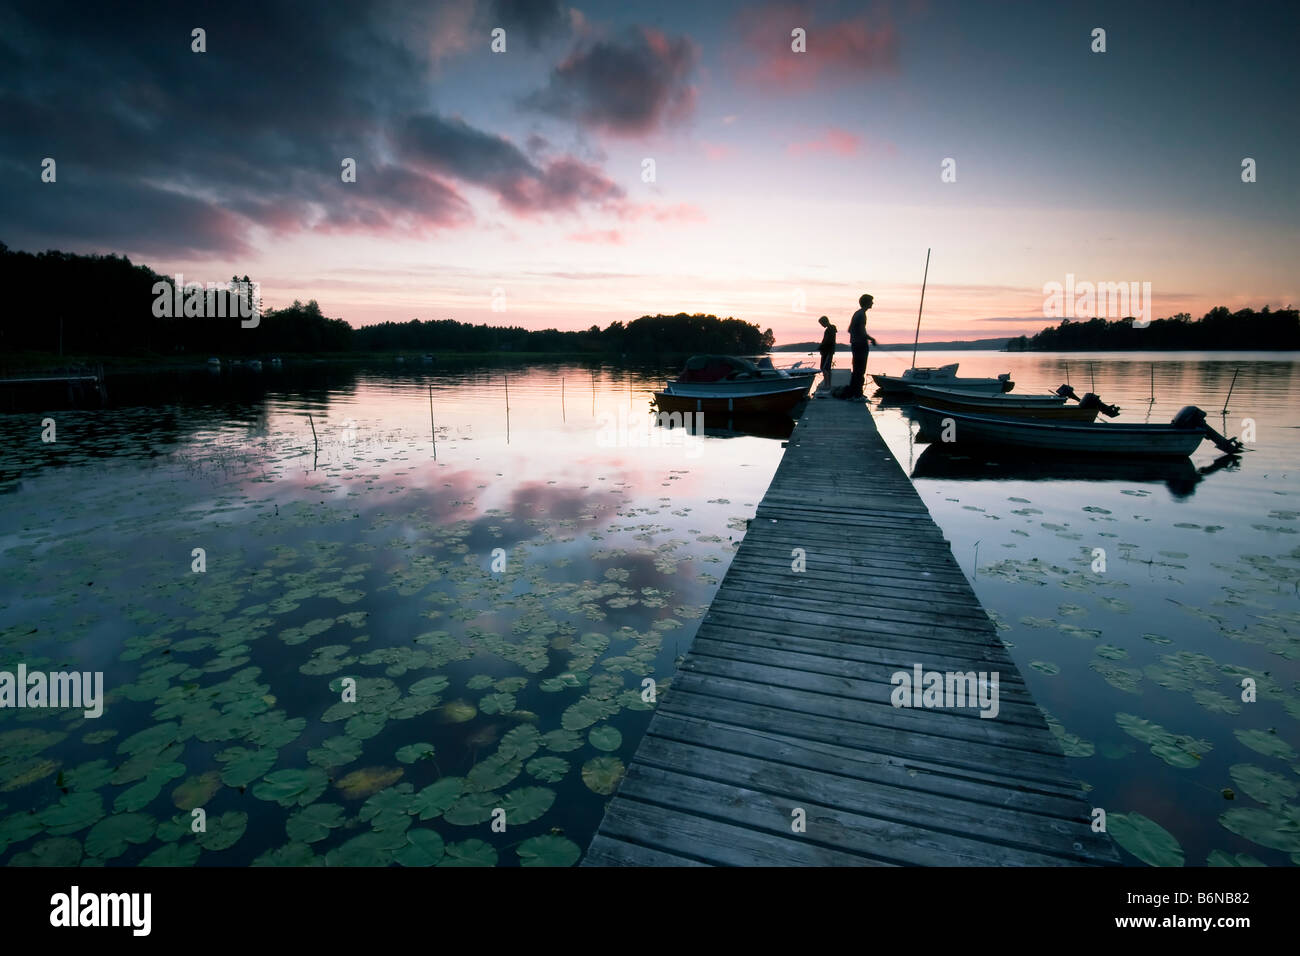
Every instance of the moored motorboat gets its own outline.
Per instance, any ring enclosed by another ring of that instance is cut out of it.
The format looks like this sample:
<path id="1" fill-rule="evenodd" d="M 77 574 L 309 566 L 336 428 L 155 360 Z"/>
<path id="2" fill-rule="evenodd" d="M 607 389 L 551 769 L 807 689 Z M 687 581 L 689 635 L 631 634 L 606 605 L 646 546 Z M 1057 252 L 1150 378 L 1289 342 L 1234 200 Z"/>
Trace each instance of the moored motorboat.
<path id="1" fill-rule="evenodd" d="M 656 406 L 662 412 L 697 412 L 706 414 L 731 416 L 788 414 L 807 398 L 811 382 L 810 378 L 805 381 L 775 379 L 765 383 L 766 387 L 760 391 L 753 390 L 750 383 L 740 383 L 745 387 L 728 390 L 716 387 L 714 383 L 672 383 L 663 390 L 654 393 Z"/>
<path id="2" fill-rule="evenodd" d="M 1008 372 L 993 378 L 961 378 L 957 376 L 958 362 L 935 368 L 909 368 L 900 376 L 873 374 L 872 379 L 885 394 L 911 392 L 916 385 L 937 387 L 986 394 L 998 394 L 1011 391 L 1015 386 Z"/>
<path id="3" fill-rule="evenodd" d="M 1100 409 L 1100 403 L 1087 403 L 1079 405 L 1066 405 L 1066 394 L 999 394 L 989 395 L 931 386 L 913 385 L 911 391 L 916 401 L 932 408 L 960 411 L 979 415 L 1025 417 L 1048 420 L 1090 422 L 1095 420 Z"/>
<path id="4" fill-rule="evenodd" d="M 698 355 L 690 358 L 677 378 L 666 383 L 665 390 L 672 391 L 686 384 L 702 392 L 731 395 L 760 394 L 770 391 L 774 384 L 810 387 L 818 371 L 813 368 L 785 370 L 772 368 L 769 359 L 766 368 L 742 358 L 719 355 Z"/>
<path id="5" fill-rule="evenodd" d="M 1187 406 L 1168 424 L 1050 422 L 1032 419 L 978 415 L 917 405 L 914 410 L 922 425 L 920 440 L 932 442 L 934 448 L 997 447 L 1031 453 L 1041 452 L 1142 457 L 1187 457 L 1207 438 L 1224 451 L 1235 454 L 1242 449 L 1237 439 L 1226 439 L 1206 424 L 1204 412 L 1195 406 Z"/>

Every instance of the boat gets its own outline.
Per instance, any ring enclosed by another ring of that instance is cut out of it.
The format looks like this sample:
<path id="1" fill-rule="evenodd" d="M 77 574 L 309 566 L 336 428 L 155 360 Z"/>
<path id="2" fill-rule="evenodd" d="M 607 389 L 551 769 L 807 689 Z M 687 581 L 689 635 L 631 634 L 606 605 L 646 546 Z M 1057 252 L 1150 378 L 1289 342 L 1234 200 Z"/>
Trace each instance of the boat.
<path id="1" fill-rule="evenodd" d="M 757 415 L 775 415 L 788 414 L 807 398 L 812 379 L 804 381 L 775 379 L 766 383 L 763 391 L 752 390 L 753 383 L 740 383 L 745 387 L 729 390 L 717 387 L 715 383 L 672 383 L 663 390 L 654 393 L 655 405 L 660 412 L 702 413 L 706 415 L 727 418 Z"/>
<path id="2" fill-rule="evenodd" d="M 278 357 L 274 357 L 270 359 L 271 368 L 282 368 L 282 360 Z"/>
<path id="3" fill-rule="evenodd" d="M 219 371 L 221 367 L 221 363 L 219 357 L 210 357 L 207 361 L 206 365 L 209 370 Z"/>
<path id="4" fill-rule="evenodd" d="M 971 414 L 918 404 L 914 410 L 922 426 L 919 439 L 939 448 L 966 449 L 974 447 L 995 447 L 1029 453 L 1047 452 L 1092 455 L 1124 455 L 1134 457 L 1187 457 L 1207 438 L 1228 454 L 1238 454 L 1242 447 L 1239 441 L 1222 437 L 1205 422 L 1205 412 L 1194 406 L 1184 407 L 1169 424 L 1047 422 L 1033 419 Z"/>
<path id="5" fill-rule="evenodd" d="M 763 394 L 773 390 L 773 384 L 783 386 L 802 385 L 807 391 L 818 373 L 818 369 L 808 368 L 788 371 L 771 367 L 769 359 L 765 367 L 745 359 L 720 355 L 698 355 L 690 358 L 676 379 L 665 383 L 665 391 L 675 391 L 679 386 L 688 385 L 700 393 L 734 396 L 749 394 Z"/>
<path id="6" fill-rule="evenodd" d="M 262 364 L 260 360 L 254 359 L 248 361 L 246 364 L 249 370 L 257 372 L 262 371 Z"/>
<path id="7" fill-rule="evenodd" d="M 1022 417 L 1060 421 L 1094 422 L 1101 408 L 1101 402 L 1066 405 L 1066 394 L 1002 394 L 987 395 L 931 386 L 913 385 L 911 391 L 916 400 L 932 408 L 964 412 L 980 415 Z"/>
<path id="8" fill-rule="evenodd" d="M 909 368 L 900 376 L 873 374 L 872 379 L 885 394 L 911 392 L 914 385 L 931 386 L 984 394 L 998 394 L 1012 391 L 1014 384 L 1008 372 L 993 378 L 961 378 L 957 376 L 958 362 L 935 368 Z"/>

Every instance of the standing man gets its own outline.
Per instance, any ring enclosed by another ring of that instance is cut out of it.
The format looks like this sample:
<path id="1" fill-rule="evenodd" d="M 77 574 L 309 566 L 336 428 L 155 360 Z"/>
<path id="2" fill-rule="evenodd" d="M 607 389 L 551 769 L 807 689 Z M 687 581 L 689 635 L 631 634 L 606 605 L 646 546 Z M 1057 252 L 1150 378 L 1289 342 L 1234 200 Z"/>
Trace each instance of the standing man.
<path id="1" fill-rule="evenodd" d="M 832 385 L 832 379 L 831 375 L 834 355 L 837 345 L 836 339 L 837 329 L 824 314 L 818 321 L 824 330 L 823 336 L 819 348 L 821 360 L 822 388 L 818 390 L 819 396 L 824 397 L 829 396 Z"/>
<path id="2" fill-rule="evenodd" d="M 859 300 L 860 308 L 853 314 L 849 326 L 850 343 L 852 352 L 852 376 L 849 385 L 839 397 L 850 400 L 860 400 L 865 402 L 864 390 L 865 373 L 869 349 L 869 345 L 878 345 L 877 341 L 866 332 L 866 313 L 873 305 L 873 296 L 864 293 Z"/>

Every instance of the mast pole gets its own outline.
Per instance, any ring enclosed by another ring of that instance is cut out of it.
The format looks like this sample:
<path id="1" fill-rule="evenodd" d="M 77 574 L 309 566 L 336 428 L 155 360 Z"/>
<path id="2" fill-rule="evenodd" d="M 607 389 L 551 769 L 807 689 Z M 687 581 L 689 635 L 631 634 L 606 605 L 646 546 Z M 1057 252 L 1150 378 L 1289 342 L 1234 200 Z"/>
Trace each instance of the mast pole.
<path id="1" fill-rule="evenodd" d="M 912 368 L 915 368 L 915 359 L 917 348 L 919 341 L 919 336 L 926 284 L 928 277 L 928 266 L 931 251 L 928 247 L 920 303 L 918 310 L 918 319 L 914 341 L 914 347 L 912 355 Z"/>

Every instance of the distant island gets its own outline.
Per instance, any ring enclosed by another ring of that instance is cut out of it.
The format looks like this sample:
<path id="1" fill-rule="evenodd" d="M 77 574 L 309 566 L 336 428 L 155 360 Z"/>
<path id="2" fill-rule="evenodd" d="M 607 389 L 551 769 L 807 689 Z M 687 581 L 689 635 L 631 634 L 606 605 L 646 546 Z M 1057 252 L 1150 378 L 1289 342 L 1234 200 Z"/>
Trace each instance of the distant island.
<path id="1" fill-rule="evenodd" d="M 1160 350 L 1300 350 L 1300 310 L 1290 308 L 1273 311 L 1266 305 L 1258 312 L 1248 308 L 1233 312 L 1223 306 L 1216 307 L 1195 321 L 1188 312 L 1153 321 L 1145 328 L 1134 327 L 1132 318 L 1109 321 L 1099 317 L 1084 321 L 1064 321 L 1055 328 L 1047 328 L 1030 337 L 1024 335 L 1008 340 L 1007 351 L 1123 351 Z"/>
<path id="2" fill-rule="evenodd" d="M 755 355 L 771 351 L 774 333 L 739 319 L 700 314 L 650 315 L 579 331 L 466 324 L 452 319 L 380 323 L 355 328 L 344 320 L 325 316 L 316 300 L 262 312 L 249 276 L 235 277 L 221 287 L 175 289 L 175 280 L 117 255 L 82 255 L 53 251 L 37 254 L 11 250 L 0 242 L 0 281 L 6 289 L 7 308 L 0 322 L 0 355 L 160 358 L 297 354 L 360 354 L 397 351 L 435 352 L 676 356 L 704 353 Z"/>

